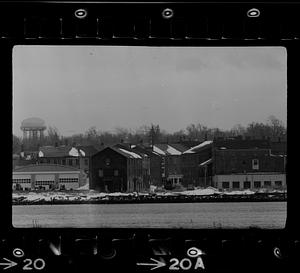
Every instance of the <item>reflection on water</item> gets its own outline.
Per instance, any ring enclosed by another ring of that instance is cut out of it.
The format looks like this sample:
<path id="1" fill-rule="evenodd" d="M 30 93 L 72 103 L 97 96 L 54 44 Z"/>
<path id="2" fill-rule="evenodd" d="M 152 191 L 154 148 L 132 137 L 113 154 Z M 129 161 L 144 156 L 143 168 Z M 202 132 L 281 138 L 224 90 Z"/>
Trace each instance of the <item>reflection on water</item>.
<path id="1" fill-rule="evenodd" d="M 271 228 L 284 228 L 286 217 L 286 202 L 239 202 L 235 203 L 188 203 L 134 204 L 123 204 L 69 205 L 43 205 L 13 206 L 13 227 L 64 227 L 87 228 L 111 227 L 115 228 L 126 227 L 135 228 L 139 227 L 148 228 L 246 228 L 250 227 Z"/>

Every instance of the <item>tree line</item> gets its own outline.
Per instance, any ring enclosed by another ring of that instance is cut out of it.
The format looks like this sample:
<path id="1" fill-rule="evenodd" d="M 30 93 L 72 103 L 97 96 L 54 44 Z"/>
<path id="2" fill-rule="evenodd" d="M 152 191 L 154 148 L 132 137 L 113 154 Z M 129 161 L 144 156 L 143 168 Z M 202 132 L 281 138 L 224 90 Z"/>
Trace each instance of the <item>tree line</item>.
<path id="1" fill-rule="evenodd" d="M 266 138 L 274 140 L 282 139 L 286 139 L 287 130 L 282 121 L 278 119 L 274 116 L 270 116 L 265 123 L 257 122 L 252 122 L 245 126 L 238 124 L 228 130 L 224 130 L 217 128 L 210 128 L 200 123 L 196 124 L 189 124 L 186 128 L 173 133 L 170 133 L 160 128 L 159 124 L 144 125 L 137 129 L 136 130 L 124 128 L 116 128 L 114 133 L 99 130 L 94 126 L 90 128 L 84 133 L 75 134 L 71 136 L 63 136 L 56 127 L 52 126 L 48 127 L 47 133 L 42 140 L 27 140 L 13 135 L 13 153 L 18 153 L 24 150 L 36 150 L 40 146 L 83 145 L 92 145 L 98 148 L 104 145 L 112 145 L 121 142 L 150 145 L 157 143 L 169 143 L 189 141 L 196 141 L 213 140 L 214 138 L 225 137 L 234 137 L 238 136 L 247 137 L 258 139 Z"/>

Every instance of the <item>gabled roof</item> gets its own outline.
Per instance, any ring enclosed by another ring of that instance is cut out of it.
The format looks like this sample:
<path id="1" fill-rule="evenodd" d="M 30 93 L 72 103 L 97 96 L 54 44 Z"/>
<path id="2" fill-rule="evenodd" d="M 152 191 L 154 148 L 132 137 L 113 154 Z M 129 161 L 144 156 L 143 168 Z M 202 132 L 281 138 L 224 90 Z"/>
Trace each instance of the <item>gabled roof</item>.
<path id="1" fill-rule="evenodd" d="M 84 151 L 85 155 L 86 156 L 88 157 L 93 155 L 95 154 L 99 151 L 95 146 L 91 145 L 83 146 L 85 145 L 80 145 L 75 147 L 78 148 L 83 151 Z"/>
<path id="2" fill-rule="evenodd" d="M 51 146 L 41 146 L 39 150 L 39 157 L 65 157 L 70 156 L 69 153 L 72 147 L 70 146 L 61 146 L 57 147 Z"/>
<path id="3" fill-rule="evenodd" d="M 77 157 L 81 156 L 85 157 L 86 156 L 90 156 L 99 151 L 94 147 L 90 145 L 91 146 L 79 146 L 75 147 L 71 146 L 57 146 L 59 147 L 51 146 L 44 146 L 40 147 L 39 153 L 39 157 Z"/>
<path id="4" fill-rule="evenodd" d="M 137 145 L 133 148 L 131 149 L 135 152 L 136 152 L 148 155 L 150 158 L 150 156 L 154 156 L 159 157 L 160 155 L 156 153 L 152 150 L 151 150 L 148 148 Z"/>
<path id="5" fill-rule="evenodd" d="M 153 146 L 153 151 L 161 155 L 181 155 L 183 152 L 184 151 L 188 149 L 182 145 L 178 144 L 156 144 L 154 145 Z"/>
<path id="6" fill-rule="evenodd" d="M 101 150 L 96 153 L 97 154 L 102 152 L 107 149 L 110 149 L 127 158 L 132 159 L 142 159 L 142 155 L 141 157 L 138 153 L 136 153 L 132 150 L 133 151 L 117 146 L 106 146 Z"/>
<path id="7" fill-rule="evenodd" d="M 28 165 L 16 168 L 13 172 L 43 172 L 66 171 L 80 171 L 80 169 L 74 167 L 62 165 L 52 164 L 30 164 L 32 165 Z"/>
<path id="8" fill-rule="evenodd" d="M 205 148 L 211 147 L 213 142 L 214 141 L 209 140 L 207 141 L 205 141 L 193 147 L 192 147 L 188 150 L 183 153 L 186 154 L 196 153 Z"/>
<path id="9" fill-rule="evenodd" d="M 226 149 L 256 149 L 254 148 L 261 149 L 269 149 L 271 148 L 269 140 L 252 139 L 224 139 L 222 140 L 216 140 L 214 141 L 214 145 L 216 148 L 225 150 Z"/>

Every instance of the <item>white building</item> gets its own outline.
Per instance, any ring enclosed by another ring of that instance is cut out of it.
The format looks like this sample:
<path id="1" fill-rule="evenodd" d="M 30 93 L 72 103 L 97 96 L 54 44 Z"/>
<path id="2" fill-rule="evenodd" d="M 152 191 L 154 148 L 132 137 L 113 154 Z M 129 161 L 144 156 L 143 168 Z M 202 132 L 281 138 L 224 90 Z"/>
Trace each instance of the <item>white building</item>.
<path id="1" fill-rule="evenodd" d="M 13 172 L 12 186 L 13 190 L 52 190 L 56 189 L 67 190 L 73 190 L 85 184 L 86 184 L 86 177 L 85 173 L 81 170 L 73 167 L 60 165 L 50 164 L 37 164 L 33 165 L 29 165 L 17 168 Z"/>
<path id="2" fill-rule="evenodd" d="M 257 190 L 261 188 L 272 189 L 286 189 L 286 175 L 283 173 L 275 173 L 266 172 L 264 173 L 257 173 L 235 174 L 225 174 L 215 175 L 213 178 L 213 186 L 221 190 L 241 190 L 246 189 Z"/>

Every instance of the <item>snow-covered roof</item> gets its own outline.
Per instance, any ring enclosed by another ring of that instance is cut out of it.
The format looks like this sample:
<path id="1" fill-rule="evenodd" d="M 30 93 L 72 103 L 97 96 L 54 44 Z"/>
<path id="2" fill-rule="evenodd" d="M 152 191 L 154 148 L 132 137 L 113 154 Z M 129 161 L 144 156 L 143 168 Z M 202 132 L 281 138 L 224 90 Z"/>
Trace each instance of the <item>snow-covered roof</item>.
<path id="1" fill-rule="evenodd" d="M 212 162 L 212 159 L 208 159 L 208 160 L 199 164 L 199 166 L 204 166 Z"/>
<path id="2" fill-rule="evenodd" d="M 162 150 L 158 148 L 158 147 L 154 145 L 153 147 L 153 151 L 158 154 L 161 155 L 166 155 L 166 153 Z"/>
<path id="3" fill-rule="evenodd" d="M 85 152 L 83 150 L 72 147 L 69 151 L 69 155 L 72 156 L 77 157 L 81 156 L 85 156 Z"/>
<path id="4" fill-rule="evenodd" d="M 170 155 L 181 155 L 182 153 L 171 146 L 169 145 L 168 144 L 167 151 Z"/>
<path id="5" fill-rule="evenodd" d="M 178 149 L 175 145 L 173 147 L 173 144 L 155 144 L 153 147 L 153 151 L 161 155 L 181 155 L 182 153 L 182 151 Z M 182 150 L 182 147 L 181 148 Z"/>
<path id="6" fill-rule="evenodd" d="M 139 155 L 133 152 L 120 148 L 117 148 L 124 153 L 125 153 L 129 155 L 133 158 L 138 158 L 140 159 L 143 158 Z"/>
<path id="7" fill-rule="evenodd" d="M 196 151 L 197 150 L 206 146 L 212 144 L 213 141 L 209 140 L 210 141 L 205 141 L 201 143 L 200 144 L 190 148 L 190 149 L 184 152 L 184 154 L 191 153 L 195 153 Z"/>

